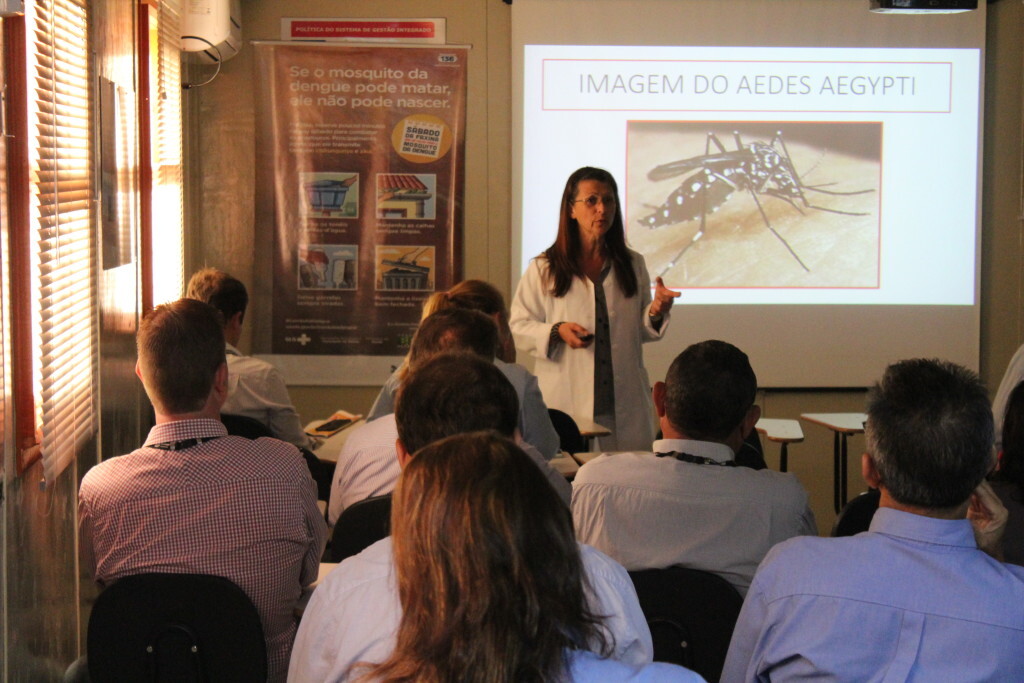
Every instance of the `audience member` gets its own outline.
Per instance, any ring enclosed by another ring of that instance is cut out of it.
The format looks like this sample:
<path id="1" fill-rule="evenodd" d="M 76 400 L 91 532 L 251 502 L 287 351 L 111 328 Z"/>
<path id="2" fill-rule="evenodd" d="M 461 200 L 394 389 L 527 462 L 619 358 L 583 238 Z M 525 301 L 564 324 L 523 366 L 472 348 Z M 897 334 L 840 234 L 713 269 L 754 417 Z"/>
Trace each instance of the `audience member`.
<path id="1" fill-rule="evenodd" d="M 1024 382 L 1017 385 L 1008 397 L 1002 431 L 1002 449 L 999 455 L 998 469 L 990 478 L 992 487 L 1009 513 L 1003 540 L 1003 560 L 1018 565 L 1024 565 Z"/>
<path id="2" fill-rule="evenodd" d="M 774 544 L 794 536 L 817 533 L 807 494 L 792 474 L 735 466 L 734 457 L 760 417 L 760 408 L 755 404 L 756 378 L 745 353 L 724 341 L 705 341 L 686 348 L 673 362 L 664 381 L 654 385 L 653 398 L 664 438 L 653 443 L 653 452 L 603 454 L 581 467 L 573 483 L 572 509 L 578 538 L 613 557 L 631 571 L 677 565 L 717 573 L 744 594 L 760 561 Z"/>
<path id="3" fill-rule="evenodd" d="M 559 446 L 559 437 L 552 424 L 536 377 L 524 367 L 515 363 L 516 356 L 513 336 L 509 327 L 507 307 L 501 294 L 492 284 L 479 280 L 464 280 L 447 291 L 434 293 L 423 303 L 422 320 L 442 309 L 459 308 L 478 311 L 490 317 L 497 325 L 499 340 L 495 361 L 496 366 L 503 372 L 516 389 L 520 401 L 519 428 L 523 439 L 548 459 L 557 453 Z M 408 370 L 408 360 L 388 378 L 367 416 L 367 420 L 372 421 L 394 411 L 394 396 Z"/>
<path id="4" fill-rule="evenodd" d="M 344 444 L 335 468 L 328 508 L 328 519 L 332 526 L 345 508 L 368 497 L 386 494 L 392 491 L 400 471 L 396 455 L 395 442 L 399 432 L 395 414 L 391 413 L 364 425 L 352 433 Z M 423 321 L 414 336 L 410 352 L 409 366 L 412 370 L 437 354 L 461 351 L 471 352 L 488 363 L 492 361 L 498 338 L 496 327 L 487 316 L 476 311 L 455 308 L 439 311 Z M 454 385 L 459 403 L 450 409 L 455 413 L 450 419 L 467 423 L 459 431 L 479 429 L 468 422 L 474 419 L 472 410 L 456 413 L 462 405 L 471 406 L 469 398 L 480 403 L 477 407 L 482 410 L 495 400 L 489 394 L 493 387 Z M 522 444 L 529 454 L 536 457 L 542 470 L 568 504 L 571 490 L 563 476 L 549 466 L 544 458 L 529 444 Z M 515 411 L 505 434 L 511 437 L 516 428 L 519 405 L 513 388 Z M 428 406 L 434 415 L 445 406 L 437 405 Z M 486 428 L 499 428 L 498 424 L 487 424 Z M 506 377 L 500 385 L 510 385 Z M 451 383 L 444 378 L 446 387 Z M 458 432 L 446 432 L 443 436 Z M 498 376 L 505 377 L 499 370 Z"/>
<path id="5" fill-rule="evenodd" d="M 393 653 L 402 612 L 392 558 L 392 539 L 388 537 L 343 562 L 316 589 L 302 619 L 290 667 L 290 680 L 301 681 L 347 680 L 354 665 L 361 662 L 381 663 Z M 421 447 L 447 436 L 483 429 L 494 429 L 504 436 L 515 429 L 515 391 L 494 364 L 472 355 L 441 354 L 421 364 L 415 363 L 399 394 L 396 409 L 399 436 L 397 446 L 399 461 L 403 468 Z M 612 657 L 635 666 L 650 663 L 653 653 L 649 630 L 627 573 L 616 562 L 592 548 L 581 548 L 590 612 L 602 617 L 606 643 L 614 643 Z M 533 497 L 556 497 L 541 477 L 534 477 L 532 485 L 543 490 L 528 494 Z M 539 539 L 527 539 L 538 552 L 547 553 L 553 551 Z M 519 501 L 524 508 L 534 505 L 532 497 Z"/>
<path id="6" fill-rule="evenodd" d="M 222 313 L 229 375 L 228 396 L 221 409 L 225 413 L 241 415 L 255 419 L 266 425 L 276 437 L 302 448 L 310 448 L 310 441 L 293 406 L 283 378 L 278 370 L 265 361 L 249 356 L 244 356 L 236 347 L 241 337 L 241 329 L 248 302 L 248 294 L 243 283 L 225 272 L 212 268 L 204 268 L 193 275 L 189 283 L 186 296 L 210 304 Z"/>
<path id="7" fill-rule="evenodd" d="M 880 505 L 867 532 L 845 538 L 800 538 L 784 542 L 771 551 L 758 570 L 739 617 L 723 673 L 722 681 L 781 680 L 1024 681 L 1024 568 L 1000 563 L 982 551 L 997 548 L 1006 514 L 983 479 L 993 465 L 993 420 L 984 386 L 974 373 L 946 361 L 915 359 L 891 364 L 868 398 L 866 432 L 867 453 L 862 456 L 862 473 L 868 484 L 880 490 Z"/>
<path id="8" fill-rule="evenodd" d="M 283 680 L 296 627 L 294 610 L 303 588 L 315 581 L 327 530 L 316 504 L 316 489 L 305 463 L 295 447 L 275 439 L 250 439 L 228 436 L 218 416 L 227 394 L 228 374 L 220 315 L 211 306 L 188 298 L 155 308 L 145 316 L 138 331 L 138 373 L 153 406 L 157 420 L 143 447 L 126 456 L 109 459 L 91 469 L 82 480 L 79 495 L 80 546 L 84 564 L 100 586 L 106 586 L 127 575 L 150 572 L 206 573 L 226 577 L 241 587 L 252 600 L 260 614 L 267 643 L 270 680 Z"/>
<path id="9" fill-rule="evenodd" d="M 477 432 L 443 439 L 422 449 L 407 465 L 396 490 L 392 516 L 394 569 L 402 615 L 393 652 L 384 662 L 364 665 L 371 680 L 478 681 L 482 683 L 517 683 L 521 681 L 700 681 L 698 675 L 671 664 L 648 664 L 641 672 L 607 657 L 612 651 L 600 626 L 602 618 L 588 607 L 584 586 L 583 565 L 570 518 L 527 457 L 511 442 L 493 433 Z"/>

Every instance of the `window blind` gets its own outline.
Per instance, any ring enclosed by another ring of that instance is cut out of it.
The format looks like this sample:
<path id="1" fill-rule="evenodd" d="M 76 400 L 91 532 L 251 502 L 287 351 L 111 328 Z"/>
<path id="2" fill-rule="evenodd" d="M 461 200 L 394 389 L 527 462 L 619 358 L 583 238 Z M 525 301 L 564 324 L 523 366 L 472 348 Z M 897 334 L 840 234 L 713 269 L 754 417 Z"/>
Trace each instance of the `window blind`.
<path id="1" fill-rule="evenodd" d="M 29 51 L 29 160 L 31 193 L 30 209 L 35 238 L 32 255 L 34 282 L 39 283 L 33 303 L 33 320 L 39 342 L 34 354 L 37 423 L 40 429 L 44 477 L 48 486 L 67 466 L 95 431 L 94 392 L 96 381 L 96 253 L 91 202 L 92 197 L 87 19 L 86 0 L 33 0 L 26 5 Z"/>
<path id="2" fill-rule="evenodd" d="M 153 125 L 152 159 L 154 184 L 153 193 L 153 288 L 155 305 L 176 300 L 184 294 L 183 272 L 184 256 L 182 121 L 182 96 L 180 40 L 181 0 L 163 0 L 158 6 L 156 47 L 150 53 L 156 56 L 154 73 L 155 95 L 152 99 Z"/>

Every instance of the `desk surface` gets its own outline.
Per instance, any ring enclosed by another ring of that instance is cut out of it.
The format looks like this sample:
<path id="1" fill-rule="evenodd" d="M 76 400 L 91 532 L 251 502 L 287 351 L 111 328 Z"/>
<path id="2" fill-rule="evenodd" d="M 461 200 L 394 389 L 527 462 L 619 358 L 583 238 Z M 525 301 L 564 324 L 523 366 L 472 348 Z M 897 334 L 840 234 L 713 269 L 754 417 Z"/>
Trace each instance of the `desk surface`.
<path id="1" fill-rule="evenodd" d="M 354 431 L 366 423 L 365 419 L 360 419 L 347 427 L 326 438 L 320 438 L 319 443 L 313 450 L 314 454 L 320 459 L 327 462 L 336 463 L 345 442 Z M 326 420 L 315 420 L 307 424 L 305 428 L 307 432 L 324 422 Z"/>
<path id="2" fill-rule="evenodd" d="M 591 418 L 572 416 L 578 427 L 582 436 L 586 438 L 606 436 L 610 435 L 611 431 L 606 427 L 594 422 Z"/>
<path id="3" fill-rule="evenodd" d="M 574 477 L 579 468 L 579 464 L 566 452 L 560 450 L 549 462 L 550 466 L 570 480 Z"/>
<path id="4" fill-rule="evenodd" d="M 774 442 L 787 443 L 797 443 L 804 441 L 804 436 L 798 420 L 792 419 L 783 419 L 761 418 L 755 426 L 755 429 L 769 440 Z"/>
<path id="5" fill-rule="evenodd" d="M 812 414 L 802 414 L 801 419 L 833 430 L 837 432 L 850 435 L 864 432 L 864 423 L 868 417 L 863 413 L 814 413 Z"/>

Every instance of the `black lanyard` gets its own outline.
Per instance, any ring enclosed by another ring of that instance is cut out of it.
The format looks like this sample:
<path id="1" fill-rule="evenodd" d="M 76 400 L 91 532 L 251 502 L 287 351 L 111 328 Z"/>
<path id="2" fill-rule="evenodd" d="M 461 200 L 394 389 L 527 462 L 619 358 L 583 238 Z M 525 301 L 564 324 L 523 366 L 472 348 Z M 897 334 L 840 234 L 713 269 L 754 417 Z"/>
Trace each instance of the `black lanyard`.
<path id="1" fill-rule="evenodd" d="M 722 466 L 735 467 L 736 465 L 733 460 L 725 461 L 719 461 L 711 458 L 673 451 L 674 452 L 662 452 L 656 453 L 656 457 L 673 457 L 681 461 L 696 464 L 706 464 Z"/>
<path id="2" fill-rule="evenodd" d="M 221 437 L 217 436 L 210 436 L 208 437 L 201 437 L 169 442 L 148 445 L 145 447 L 168 451 L 176 451 L 185 450 Z"/>

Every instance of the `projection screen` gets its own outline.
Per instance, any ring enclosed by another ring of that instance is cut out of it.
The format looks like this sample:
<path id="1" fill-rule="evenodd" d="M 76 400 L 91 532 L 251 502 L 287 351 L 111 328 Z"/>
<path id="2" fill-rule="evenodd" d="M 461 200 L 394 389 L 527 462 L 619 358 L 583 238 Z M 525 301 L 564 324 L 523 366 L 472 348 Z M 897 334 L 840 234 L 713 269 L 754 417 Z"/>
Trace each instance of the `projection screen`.
<path id="1" fill-rule="evenodd" d="M 869 13 L 867 0 L 515 0 L 513 6 L 514 196 L 512 268 L 516 282 L 530 260 L 554 242 L 564 181 L 578 166 L 603 166 L 617 178 L 628 244 L 644 255 L 651 275 L 682 291 L 666 339 L 645 346 L 645 360 L 652 378 L 662 377 L 672 358 L 689 343 L 712 337 L 727 340 L 747 351 L 764 387 L 853 387 L 870 385 L 889 361 L 912 356 L 943 357 L 977 369 L 979 352 L 979 283 L 980 166 L 985 8 L 963 14 L 894 16 Z"/>

